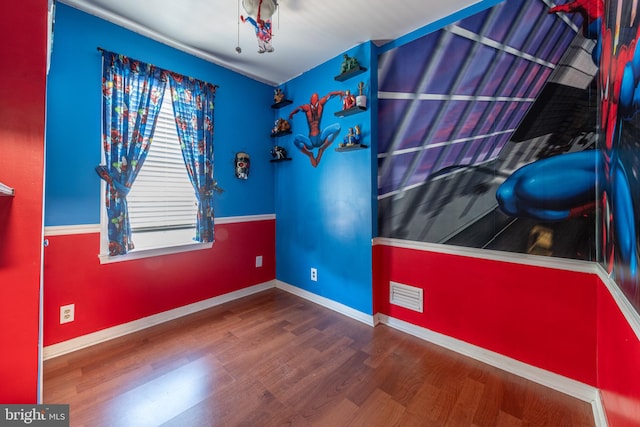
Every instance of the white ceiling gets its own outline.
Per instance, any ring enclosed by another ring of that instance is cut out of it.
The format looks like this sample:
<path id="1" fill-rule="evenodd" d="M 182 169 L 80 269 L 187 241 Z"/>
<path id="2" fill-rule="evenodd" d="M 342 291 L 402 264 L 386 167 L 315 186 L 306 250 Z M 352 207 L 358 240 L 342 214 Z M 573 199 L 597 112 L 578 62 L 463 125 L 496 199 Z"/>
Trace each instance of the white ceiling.
<path id="1" fill-rule="evenodd" d="M 272 19 L 274 52 L 259 54 L 253 27 L 248 23 L 239 23 L 239 14 L 247 15 L 240 0 L 58 0 L 64 3 L 211 62 L 274 86 L 281 84 L 361 43 L 372 39 L 377 45 L 392 40 L 477 2 L 475 0 L 278 0 L 279 6 Z M 243 53 L 236 53 L 236 46 L 240 46 Z"/>

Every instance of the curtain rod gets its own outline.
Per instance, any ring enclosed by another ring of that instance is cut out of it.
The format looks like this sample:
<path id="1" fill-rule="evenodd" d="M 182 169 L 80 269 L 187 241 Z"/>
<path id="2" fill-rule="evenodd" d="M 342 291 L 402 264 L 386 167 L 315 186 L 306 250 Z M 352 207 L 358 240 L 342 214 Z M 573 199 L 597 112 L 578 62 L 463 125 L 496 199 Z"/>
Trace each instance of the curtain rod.
<path id="1" fill-rule="evenodd" d="M 97 50 L 102 53 L 106 52 L 107 50 L 99 46 L 97 46 Z M 196 79 L 212 85 L 217 89 L 218 87 L 219 89 L 219 85 L 211 83 L 209 83 L 205 81 L 200 79 Z M 186 76 L 184 77 L 191 78 L 190 76 Z M 142 61 L 140 62 L 144 62 L 146 61 Z M 182 74 L 180 73 L 179 73 L 177 74 Z M 158 68 L 160 68 L 159 66 Z M 172 72 L 171 70 L 170 72 Z"/>

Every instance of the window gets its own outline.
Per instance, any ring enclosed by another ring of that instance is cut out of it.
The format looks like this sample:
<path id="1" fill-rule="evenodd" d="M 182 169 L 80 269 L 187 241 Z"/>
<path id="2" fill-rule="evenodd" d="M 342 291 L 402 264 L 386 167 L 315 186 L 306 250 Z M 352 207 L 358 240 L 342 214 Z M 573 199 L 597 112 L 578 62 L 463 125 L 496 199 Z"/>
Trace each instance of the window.
<path id="1" fill-rule="evenodd" d="M 135 249 L 125 256 L 109 257 L 107 230 L 108 216 L 103 212 L 101 216 L 101 262 L 113 262 L 179 252 L 187 250 L 210 248 L 212 243 L 200 243 L 194 241 L 196 231 L 197 201 L 192 184 L 189 179 L 176 130 L 175 117 L 171 100 L 171 89 L 167 85 L 148 155 L 127 197 L 128 208 Z M 101 205 L 105 204 L 103 187 Z"/>
<path id="2" fill-rule="evenodd" d="M 127 197 L 131 225 L 136 249 L 144 249 L 188 243 L 194 243 L 197 209 L 197 200 L 185 166 L 176 129 L 170 89 L 167 85 L 149 153 Z"/>
<path id="3" fill-rule="evenodd" d="M 101 247 L 100 254 L 101 262 L 111 262 L 211 247 L 214 240 L 214 193 L 221 192 L 214 178 L 214 117 L 216 85 L 168 71 L 128 57 L 101 49 L 103 57 L 102 90 L 102 163 L 95 168 L 102 181 Z"/>

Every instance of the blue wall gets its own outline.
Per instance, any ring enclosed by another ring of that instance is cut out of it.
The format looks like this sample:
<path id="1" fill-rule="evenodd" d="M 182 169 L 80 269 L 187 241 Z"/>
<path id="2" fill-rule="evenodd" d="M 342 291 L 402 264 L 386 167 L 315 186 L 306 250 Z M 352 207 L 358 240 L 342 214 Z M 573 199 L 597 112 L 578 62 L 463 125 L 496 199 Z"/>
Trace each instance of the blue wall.
<path id="1" fill-rule="evenodd" d="M 296 114 L 291 122 L 293 134 L 276 140 L 277 144 L 285 147 L 293 161 L 276 164 L 276 241 L 277 279 L 346 305 L 362 312 L 372 314 L 372 266 L 371 243 L 375 206 L 372 202 L 372 161 L 376 148 L 372 146 L 371 110 L 343 118 L 333 115 L 343 107 L 340 98 L 336 97 L 326 103 L 320 129 L 337 122 L 341 127 L 340 134 L 327 150 L 316 168 L 312 167 L 308 157 L 300 152 L 292 143 L 297 133 L 308 134 L 308 126 L 303 112 Z M 345 53 L 356 58 L 369 71 L 339 83 L 333 78 L 340 73 L 342 54 L 284 85 L 285 93 L 294 103 L 276 112 L 276 117 L 287 117 L 296 106 L 309 103 L 312 94 L 316 93 L 321 97 L 331 92 L 348 90 L 357 95 L 360 80 L 365 83 L 370 105 L 372 99 L 371 78 L 373 46 L 367 42 Z M 343 152 L 334 151 L 349 129 L 357 124 L 361 125 L 366 150 Z M 318 282 L 310 281 L 311 267 L 318 269 Z"/>
<path id="2" fill-rule="evenodd" d="M 227 190 L 215 200 L 217 217 L 277 213 L 277 279 L 364 312 L 372 315 L 372 266 L 371 239 L 376 235 L 377 215 L 376 183 L 377 171 L 377 136 L 376 121 L 370 118 L 377 117 L 377 48 L 368 41 L 346 52 L 368 68 L 367 72 L 341 83 L 333 79 L 340 71 L 342 53 L 325 63 L 282 85 L 287 97 L 295 102 L 280 110 L 272 110 L 273 88 L 154 41 L 60 3 L 57 8 L 54 47 L 48 83 L 45 218 L 45 226 L 95 224 L 100 222 L 100 181 L 93 168 L 100 163 L 101 151 L 100 129 L 101 56 L 96 47 L 100 47 L 219 85 L 216 101 L 215 174 L 220 186 Z M 359 81 L 365 81 L 369 107 L 367 112 L 342 118 L 333 115 L 342 107 L 337 97 L 327 103 L 321 127 L 338 122 L 342 129 L 334 144 L 326 150 L 318 167 L 313 169 L 308 158 L 293 147 L 293 136 L 298 133 L 309 133 L 303 112 L 292 119 L 293 134 L 276 140 L 268 137 L 275 119 L 287 116 L 298 105 L 308 103 L 313 92 L 322 96 L 331 91 L 348 89 L 356 94 Z M 459 13 L 418 30 L 382 47 L 380 51 L 401 45 L 463 17 L 495 4 L 498 0 L 486 0 Z M 340 153 L 334 150 L 349 128 L 357 124 L 362 127 L 366 150 Z M 233 159 L 236 151 L 248 151 L 252 157 L 252 170 L 248 181 L 236 180 L 233 171 Z M 289 162 L 270 163 L 269 149 L 274 143 L 285 146 L 293 160 Z M 310 281 L 311 267 L 318 268 L 318 282 Z"/>
<path id="3" fill-rule="evenodd" d="M 54 45 L 47 91 L 45 226 L 100 224 L 100 180 L 93 168 L 101 162 L 101 56 L 97 46 L 180 73 L 219 85 L 216 98 L 215 127 L 215 177 L 225 192 L 216 198 L 216 217 L 265 214 L 274 214 L 273 166 L 269 161 L 270 138 L 269 133 L 272 123 L 273 89 L 269 86 L 157 42 L 65 5 L 57 4 Z M 249 179 L 245 181 L 236 179 L 232 168 L 236 151 L 246 151 L 251 155 L 252 165 Z"/>

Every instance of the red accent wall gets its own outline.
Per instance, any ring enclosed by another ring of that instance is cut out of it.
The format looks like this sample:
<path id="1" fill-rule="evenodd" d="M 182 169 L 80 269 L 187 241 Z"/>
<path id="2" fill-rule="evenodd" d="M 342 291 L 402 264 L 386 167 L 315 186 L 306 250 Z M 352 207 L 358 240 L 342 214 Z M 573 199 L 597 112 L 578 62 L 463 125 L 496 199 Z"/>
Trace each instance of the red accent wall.
<path id="1" fill-rule="evenodd" d="M 448 254 L 380 245 L 373 247 L 374 255 L 374 311 L 435 331 L 596 387 L 596 341 L 597 279 L 594 274 L 575 272 Z M 389 304 L 389 280 L 424 289 L 425 313 L 419 313 Z"/>
<path id="2" fill-rule="evenodd" d="M 598 350 L 597 354 L 598 368 L 598 383 L 610 426 L 640 426 L 640 341 L 632 329 L 605 285 L 600 282 L 598 290 Z"/>
<path id="3" fill-rule="evenodd" d="M 54 344 L 104 329 L 139 319 L 275 279 L 275 220 L 258 221 L 215 225 L 216 241 L 211 249 L 195 251 L 101 265 L 98 257 L 100 241 L 99 233 L 69 235 L 47 237 L 50 243 L 45 251 L 44 346 Z M 75 321 L 60 325 L 59 320 L 59 306 L 75 303 Z M 259 255 L 263 256 L 263 266 L 257 269 L 254 262 Z"/>
<path id="4" fill-rule="evenodd" d="M 0 355 L 0 402 L 7 404 L 16 403 L 33 403 L 37 402 L 39 305 L 42 235 L 42 216 L 46 71 L 46 42 L 47 2 L 42 0 L 25 0 L 4 4 L 0 19 L 0 57 L 4 59 L 0 72 L 0 181 L 16 189 L 15 198 L 0 196 L 0 337 L 2 348 Z"/>

